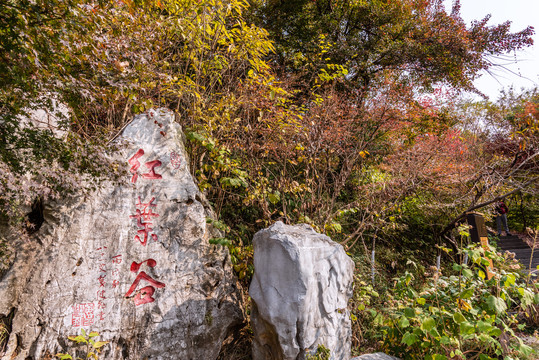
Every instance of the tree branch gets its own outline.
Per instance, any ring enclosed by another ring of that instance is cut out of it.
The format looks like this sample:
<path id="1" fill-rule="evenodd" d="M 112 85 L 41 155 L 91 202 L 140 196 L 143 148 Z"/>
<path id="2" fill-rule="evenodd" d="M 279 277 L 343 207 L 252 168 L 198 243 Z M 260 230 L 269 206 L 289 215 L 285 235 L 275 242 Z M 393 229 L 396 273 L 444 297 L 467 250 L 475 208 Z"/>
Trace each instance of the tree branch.
<path id="1" fill-rule="evenodd" d="M 521 190 L 529 185 L 534 182 L 534 180 L 530 180 L 518 188 L 511 191 L 503 195 L 494 198 L 490 200 L 476 205 L 468 208 L 455 218 L 441 231 L 440 236 L 444 236 L 447 232 L 453 229 L 458 221 L 465 217 L 468 212 L 487 206 L 495 202 L 505 198 Z"/>

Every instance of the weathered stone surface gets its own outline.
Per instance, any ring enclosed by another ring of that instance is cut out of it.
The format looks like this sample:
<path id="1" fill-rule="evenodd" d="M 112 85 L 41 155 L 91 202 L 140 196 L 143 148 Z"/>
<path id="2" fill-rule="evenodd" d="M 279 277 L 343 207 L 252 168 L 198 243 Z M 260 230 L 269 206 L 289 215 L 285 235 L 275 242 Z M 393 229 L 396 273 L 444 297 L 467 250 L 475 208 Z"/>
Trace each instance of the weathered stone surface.
<path id="1" fill-rule="evenodd" d="M 110 183 L 87 198 L 79 198 L 54 209 L 45 209 L 45 221 L 32 242 L 13 241 L 16 252 L 12 266 L 2 277 L 0 284 L 0 316 L 15 312 L 7 350 L 2 359 L 41 359 L 48 353 L 54 354 L 69 349 L 68 335 L 79 334 L 81 329 L 100 332 L 100 339 L 112 341 L 104 349 L 103 359 L 180 359 L 185 360 L 216 359 L 222 342 L 230 328 L 241 321 L 242 313 L 227 250 L 208 243 L 212 229 L 205 221 L 209 213 L 204 207 L 197 188 L 190 175 L 183 145 L 181 128 L 169 111 L 152 111 L 135 118 L 118 139 L 129 144 L 115 155 L 131 171 L 123 184 Z"/>
<path id="2" fill-rule="evenodd" d="M 378 352 L 380 353 L 366 354 L 362 355 L 358 357 L 353 358 L 352 360 L 399 360 L 401 359 L 391 356 L 390 356 L 384 353 Z"/>
<path id="3" fill-rule="evenodd" d="M 328 237 L 317 233 L 308 225 L 287 226 L 278 221 L 272 226 L 257 233 L 254 238 L 254 260 L 255 272 L 249 291 L 253 300 L 252 321 L 255 338 L 253 344 L 253 360 L 287 360 L 304 359 L 306 354 L 315 352 L 320 344 L 331 350 L 331 360 L 350 360 L 351 338 L 351 326 L 347 304 L 352 292 L 352 286 L 354 263 L 346 254 L 341 245 L 334 242 Z"/>

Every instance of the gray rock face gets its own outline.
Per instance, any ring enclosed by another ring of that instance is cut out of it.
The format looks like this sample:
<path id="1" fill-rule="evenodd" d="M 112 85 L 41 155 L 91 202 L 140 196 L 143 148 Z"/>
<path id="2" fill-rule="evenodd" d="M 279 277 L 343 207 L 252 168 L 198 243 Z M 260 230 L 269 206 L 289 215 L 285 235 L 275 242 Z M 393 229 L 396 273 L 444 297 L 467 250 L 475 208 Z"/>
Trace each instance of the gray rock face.
<path id="1" fill-rule="evenodd" d="M 384 353 L 378 352 L 380 353 L 366 354 L 362 355 L 358 357 L 353 358 L 352 360 L 401 360 L 395 357 L 391 356 L 390 356 Z"/>
<path id="2" fill-rule="evenodd" d="M 242 310 L 227 250 L 208 243 L 213 231 L 205 221 L 209 213 L 204 207 L 197 188 L 190 175 L 180 127 L 171 112 L 160 110 L 138 116 L 123 132 L 119 140 L 126 141 L 129 145 L 114 155 L 129 171 L 123 184 L 109 183 L 89 197 L 46 213 L 46 218 L 33 243 L 19 243 L 14 239 L 16 253 L 13 265 L 2 277 L 0 284 L 0 315 L 14 314 L 8 347 L 2 359 L 38 359 L 70 349 L 71 343 L 66 336 L 81 333 L 81 329 L 100 332 L 99 340 L 109 340 L 101 359 L 179 359 L 186 360 L 215 359 L 229 330 L 242 320 Z"/>
<path id="3" fill-rule="evenodd" d="M 304 359 L 307 353 L 314 354 L 320 344 L 331 350 L 331 360 L 350 360 L 351 338 L 351 325 L 347 304 L 352 292 L 354 264 L 340 245 L 334 242 L 329 237 L 317 233 L 308 225 L 287 226 L 278 221 L 272 226 L 257 233 L 254 238 L 254 260 L 255 272 L 249 291 L 254 303 L 251 317 L 255 336 L 253 344 L 253 360 L 287 360 Z"/>

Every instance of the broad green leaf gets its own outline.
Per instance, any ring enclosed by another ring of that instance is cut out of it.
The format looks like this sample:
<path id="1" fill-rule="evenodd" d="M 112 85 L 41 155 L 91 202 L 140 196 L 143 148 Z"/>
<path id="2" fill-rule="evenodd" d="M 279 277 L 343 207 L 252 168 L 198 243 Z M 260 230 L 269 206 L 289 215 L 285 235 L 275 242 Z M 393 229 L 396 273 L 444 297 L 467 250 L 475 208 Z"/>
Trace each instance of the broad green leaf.
<path id="1" fill-rule="evenodd" d="M 473 271 L 467 268 L 466 268 L 462 270 L 462 274 L 467 278 L 468 278 L 472 279 L 474 276 Z"/>
<path id="2" fill-rule="evenodd" d="M 427 317 L 422 323 L 420 327 L 422 330 L 429 331 L 435 327 L 436 326 L 436 322 L 435 321 L 432 317 Z"/>
<path id="3" fill-rule="evenodd" d="M 524 344 L 520 344 L 519 349 L 519 351 L 523 353 L 526 356 L 528 356 L 532 354 L 533 350 L 533 348 L 529 346 Z"/>
<path id="4" fill-rule="evenodd" d="M 507 306 L 504 300 L 500 298 L 490 295 L 487 299 L 487 303 L 490 309 L 494 311 L 498 314 L 502 313 L 503 312 L 507 309 Z"/>
<path id="5" fill-rule="evenodd" d="M 482 321 L 478 321 L 477 324 L 477 328 L 478 332 L 484 333 L 490 331 L 490 330 L 492 327 L 492 325 L 490 323 Z"/>
<path id="6" fill-rule="evenodd" d="M 474 333 L 475 331 L 475 326 L 472 324 L 468 322 L 464 322 L 459 324 L 460 334 L 463 335 L 469 335 Z"/>
<path id="7" fill-rule="evenodd" d="M 467 320 L 466 319 L 460 312 L 457 312 L 453 314 L 453 318 L 456 323 L 459 324 Z"/>
<path id="8" fill-rule="evenodd" d="M 511 274 L 507 274 L 506 277 L 506 279 L 504 283 L 505 286 L 508 287 L 515 284 L 516 278 L 515 276 Z"/>
<path id="9" fill-rule="evenodd" d="M 415 313 L 414 309 L 410 308 L 405 308 L 404 311 L 404 315 L 409 318 L 411 318 L 415 317 L 416 314 Z"/>
<path id="10" fill-rule="evenodd" d="M 445 336 L 442 336 L 440 340 L 440 344 L 445 345 L 451 344 L 451 339 L 447 336 L 443 335 Z"/>
<path id="11" fill-rule="evenodd" d="M 467 289 L 463 291 L 462 290 L 461 297 L 463 299 L 467 299 L 473 296 L 474 292 L 474 289 L 472 288 L 468 289 Z"/>
<path id="12" fill-rule="evenodd" d="M 438 340 L 442 337 L 441 336 L 437 329 L 436 328 L 432 328 L 434 329 L 431 329 L 428 333 L 436 339 Z"/>
<path id="13" fill-rule="evenodd" d="M 404 328 L 409 326 L 410 324 L 410 323 L 407 317 L 403 316 L 402 316 L 399 321 L 398 323 L 399 327 Z"/>
<path id="14" fill-rule="evenodd" d="M 481 264 L 487 267 L 490 266 L 490 262 L 489 259 L 483 258 L 481 260 Z"/>
<path id="15" fill-rule="evenodd" d="M 417 336 L 408 332 L 406 332 L 403 337 L 401 343 L 405 343 L 406 345 L 410 346 L 417 342 L 418 340 Z"/>
<path id="16" fill-rule="evenodd" d="M 521 303 L 523 307 L 526 307 L 533 304 L 534 302 L 534 294 L 530 291 L 527 289 L 526 289 L 519 287 L 518 290 L 521 296 Z"/>

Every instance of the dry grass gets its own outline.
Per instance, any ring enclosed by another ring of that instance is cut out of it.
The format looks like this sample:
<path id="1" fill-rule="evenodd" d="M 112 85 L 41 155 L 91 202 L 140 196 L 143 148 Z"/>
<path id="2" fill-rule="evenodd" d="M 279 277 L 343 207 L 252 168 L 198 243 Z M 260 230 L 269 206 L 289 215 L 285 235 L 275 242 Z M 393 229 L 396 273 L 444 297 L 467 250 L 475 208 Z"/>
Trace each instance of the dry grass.
<path id="1" fill-rule="evenodd" d="M 223 342 L 222 346 L 221 351 L 217 360 L 250 360 L 252 357 L 251 351 L 251 347 L 253 336 L 251 331 L 248 325 L 245 326 L 232 334 Z"/>

